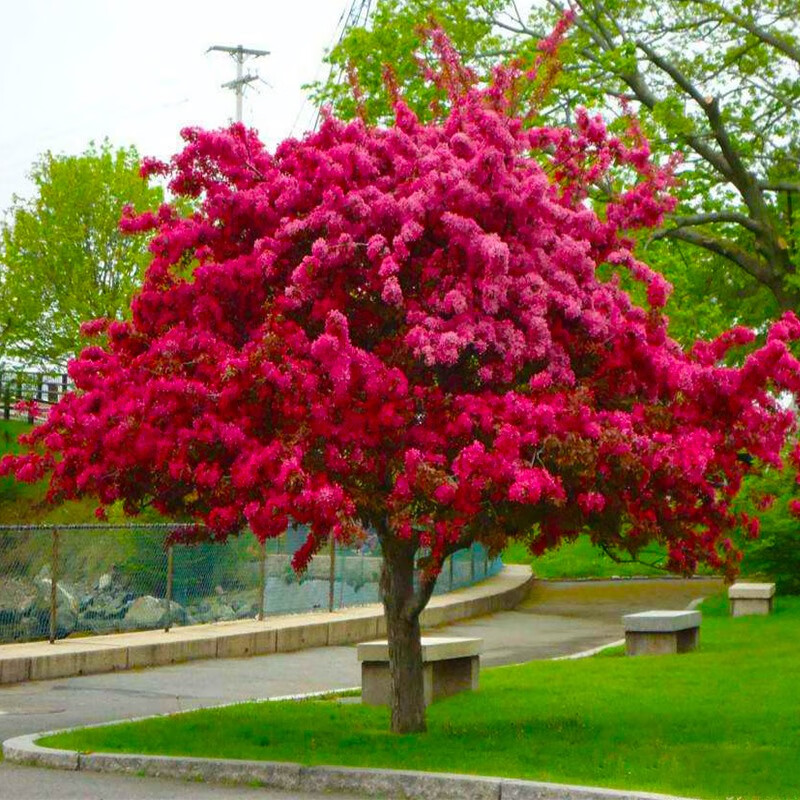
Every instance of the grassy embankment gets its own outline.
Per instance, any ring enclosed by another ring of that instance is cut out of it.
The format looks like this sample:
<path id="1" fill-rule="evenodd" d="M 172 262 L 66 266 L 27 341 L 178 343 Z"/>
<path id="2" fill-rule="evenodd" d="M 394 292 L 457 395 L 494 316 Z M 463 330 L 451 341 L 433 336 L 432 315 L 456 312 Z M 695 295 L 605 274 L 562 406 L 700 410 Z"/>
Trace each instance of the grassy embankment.
<path id="1" fill-rule="evenodd" d="M 675 793 L 705 798 L 743 797 L 776 800 L 800 797 L 800 729 L 796 688 L 800 679 L 800 598 L 780 598 L 774 616 L 729 619 L 722 597 L 704 603 L 700 650 L 689 655 L 627 658 L 618 653 L 579 661 L 537 662 L 482 671 L 480 691 L 442 700 L 429 709 L 429 733 L 394 737 L 388 731 L 388 710 L 327 701 L 256 703 L 63 734 L 40 742 L 49 746 L 81 750 L 295 761 L 312 764 L 399 768 L 493 775 Z"/>

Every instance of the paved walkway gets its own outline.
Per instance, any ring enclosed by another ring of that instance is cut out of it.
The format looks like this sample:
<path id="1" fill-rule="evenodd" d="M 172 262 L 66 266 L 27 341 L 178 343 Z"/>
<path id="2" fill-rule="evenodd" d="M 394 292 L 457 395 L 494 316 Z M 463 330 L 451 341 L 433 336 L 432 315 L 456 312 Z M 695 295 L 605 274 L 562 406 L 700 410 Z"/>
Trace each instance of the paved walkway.
<path id="1" fill-rule="evenodd" d="M 242 659 L 217 659 L 157 668 L 0 686 L 0 740 L 26 733 L 220 704 L 226 702 L 356 686 L 360 680 L 354 646 L 321 648 Z M 484 640 L 483 666 L 491 666 L 571 654 L 622 638 L 621 613 L 652 608 L 684 608 L 692 599 L 719 591 L 721 583 L 713 580 L 537 583 L 529 598 L 517 609 L 450 625 L 436 630 L 451 635 L 481 636 Z M 289 795 L 260 789 L 216 787 L 140 778 L 22 768 L 0 763 L 0 795 L 22 800 L 30 798 L 154 798 L 169 797 L 260 798 L 282 800 Z"/>

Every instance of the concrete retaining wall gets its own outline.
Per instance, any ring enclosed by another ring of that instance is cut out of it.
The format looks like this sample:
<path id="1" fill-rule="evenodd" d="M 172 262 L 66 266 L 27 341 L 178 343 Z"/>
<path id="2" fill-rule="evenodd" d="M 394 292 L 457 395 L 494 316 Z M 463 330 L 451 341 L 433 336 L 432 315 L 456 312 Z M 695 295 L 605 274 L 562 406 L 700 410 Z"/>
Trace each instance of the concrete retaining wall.
<path id="1" fill-rule="evenodd" d="M 236 621 L 175 628 L 169 632 L 151 631 L 60 640 L 54 643 L 40 642 L 0 646 L 0 684 L 49 679 L 176 663 L 199 659 L 253 656 L 330 645 L 344 645 L 386 636 L 382 605 L 374 604 L 331 612 L 308 613 L 268 618 L 262 621 Z M 513 608 L 530 593 L 533 580 L 529 566 L 509 565 L 495 576 L 475 585 L 432 598 L 421 617 L 423 627 L 435 627 L 458 620 Z"/>

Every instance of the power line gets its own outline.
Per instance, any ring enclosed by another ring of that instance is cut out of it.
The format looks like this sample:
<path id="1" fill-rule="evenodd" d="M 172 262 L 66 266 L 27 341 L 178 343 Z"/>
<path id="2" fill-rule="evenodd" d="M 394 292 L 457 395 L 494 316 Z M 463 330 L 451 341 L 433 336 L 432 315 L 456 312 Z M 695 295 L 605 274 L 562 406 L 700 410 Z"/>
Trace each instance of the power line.
<path id="1" fill-rule="evenodd" d="M 339 21 L 339 27 L 338 36 L 334 47 L 342 43 L 347 35 L 352 29 L 360 27 L 366 27 L 369 20 L 372 4 L 372 0 L 352 0 L 349 6 L 345 8 Z M 314 130 L 318 129 L 321 118 L 321 109 L 318 108 L 314 125 Z M 339 70 L 335 78 L 336 83 L 341 82 L 344 72 Z M 333 77 L 334 69 L 332 65 L 329 75 L 329 80 Z"/>
<path id="2" fill-rule="evenodd" d="M 220 85 L 224 88 L 234 90 L 236 99 L 236 122 L 242 122 L 242 104 L 244 88 L 248 84 L 260 78 L 257 73 L 244 74 L 244 62 L 247 57 L 256 58 L 271 54 L 269 51 L 259 50 L 244 47 L 240 44 L 236 46 L 222 46 L 218 45 L 209 47 L 206 52 L 216 51 L 225 52 L 231 55 L 236 63 L 236 79 Z"/>

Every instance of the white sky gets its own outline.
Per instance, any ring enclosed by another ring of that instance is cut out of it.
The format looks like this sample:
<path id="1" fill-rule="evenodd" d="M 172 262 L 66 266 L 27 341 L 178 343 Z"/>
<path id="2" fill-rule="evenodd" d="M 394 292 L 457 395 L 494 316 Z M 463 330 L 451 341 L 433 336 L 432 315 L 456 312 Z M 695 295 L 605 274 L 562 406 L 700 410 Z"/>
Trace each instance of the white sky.
<path id="1" fill-rule="evenodd" d="M 327 74 L 321 63 L 324 50 L 333 44 L 341 16 L 350 0 L 136 0 L 0 0 L 0 215 L 10 205 L 13 193 L 28 196 L 32 188 L 25 176 L 37 155 L 45 151 L 74 154 L 83 151 L 90 141 L 108 137 L 114 146 L 135 145 L 141 154 L 166 158 L 180 148 L 179 130 L 188 124 L 214 128 L 227 124 L 235 112 L 234 93 L 219 86 L 235 77 L 235 61 L 226 53 L 204 53 L 210 45 L 237 45 L 271 51 L 271 55 L 247 62 L 245 69 L 256 70 L 271 86 L 256 82 L 245 93 L 243 122 L 257 128 L 270 147 L 288 135 L 297 135 L 314 123 L 315 109 L 305 102 L 301 85 Z"/>

